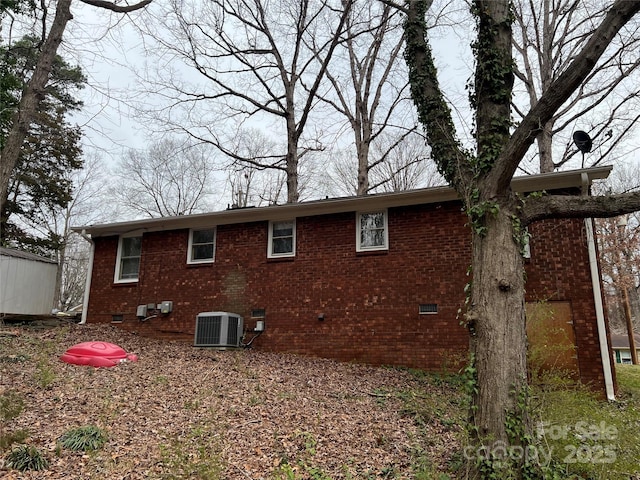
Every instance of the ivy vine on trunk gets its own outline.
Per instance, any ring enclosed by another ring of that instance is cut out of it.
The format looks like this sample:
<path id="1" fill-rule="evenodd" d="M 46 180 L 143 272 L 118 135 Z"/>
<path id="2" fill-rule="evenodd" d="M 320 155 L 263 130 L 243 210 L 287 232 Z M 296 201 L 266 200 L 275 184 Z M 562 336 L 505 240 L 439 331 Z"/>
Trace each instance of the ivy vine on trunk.
<path id="1" fill-rule="evenodd" d="M 536 476 L 536 465 L 526 465 L 523 458 L 508 459 L 509 448 L 526 448 L 532 437 L 528 408 L 526 357 L 525 276 L 522 248 L 524 229 L 529 223 L 547 218 L 613 216 L 640 209 L 640 193 L 602 197 L 581 196 L 533 195 L 522 200 L 510 189 L 511 180 L 518 166 L 542 129 L 552 116 L 586 79 L 611 41 L 640 9 L 640 0 L 618 0 L 565 71 L 561 74 L 517 126 L 511 123 L 511 99 L 513 87 L 512 32 L 513 12 L 509 0 L 473 0 L 470 10 L 476 21 L 477 38 L 472 47 L 475 60 L 475 73 L 470 101 L 475 113 L 475 144 L 473 150 L 465 149 L 457 138 L 450 110 L 438 82 L 437 72 L 429 43 L 425 17 L 432 2 L 428 0 L 410 0 L 401 7 L 406 15 L 405 32 L 405 59 L 408 64 L 412 95 L 435 162 L 446 179 L 459 193 L 469 219 L 473 244 L 471 266 L 473 278 L 469 288 L 465 322 L 469 330 L 473 364 L 467 369 L 474 372 L 469 429 L 478 446 L 476 469 L 482 478 L 529 478 Z"/>

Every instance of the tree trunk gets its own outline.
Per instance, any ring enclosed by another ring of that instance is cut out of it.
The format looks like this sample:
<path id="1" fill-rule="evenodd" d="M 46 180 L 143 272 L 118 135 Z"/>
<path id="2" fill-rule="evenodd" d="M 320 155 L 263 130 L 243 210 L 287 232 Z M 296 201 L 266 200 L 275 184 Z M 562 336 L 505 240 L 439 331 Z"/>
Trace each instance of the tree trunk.
<path id="1" fill-rule="evenodd" d="M 18 109 L 13 116 L 11 128 L 7 135 L 4 146 L 0 154 L 0 212 L 5 212 L 4 206 L 7 199 L 10 178 L 19 158 L 24 140 L 29 130 L 31 122 L 40 101 L 44 98 L 46 85 L 48 81 L 52 66 L 55 57 L 68 21 L 72 19 L 70 11 L 71 0 L 59 0 L 56 9 L 56 14 L 47 38 L 44 43 L 33 74 L 31 78 L 24 88 Z"/>
<path id="2" fill-rule="evenodd" d="M 286 172 L 287 194 L 287 203 L 296 203 L 299 201 L 298 182 L 298 159 L 295 150 L 291 151 L 291 150 L 287 152 L 286 163 Z"/>
<path id="3" fill-rule="evenodd" d="M 536 138 L 538 147 L 539 157 L 539 163 L 540 173 L 549 173 L 554 171 L 555 165 L 553 161 L 552 146 L 552 136 L 553 122 L 551 121 L 545 124 L 542 131 Z"/>
<path id="4" fill-rule="evenodd" d="M 492 452 L 497 446 L 518 445 L 522 443 L 522 438 L 515 438 L 509 433 L 516 423 L 528 432 L 529 424 L 518 394 L 526 391 L 526 340 L 524 290 L 524 267 L 520 249 L 514 239 L 514 229 L 510 212 L 503 206 L 496 215 L 488 214 L 485 219 L 487 230 L 481 235 L 473 233 L 473 276 L 472 303 L 469 314 L 471 336 L 471 350 L 474 355 L 477 378 L 476 391 L 471 414 L 473 422 L 472 426 L 480 444 L 488 447 Z"/>
<path id="5" fill-rule="evenodd" d="M 358 172 L 357 179 L 358 183 L 356 192 L 359 197 L 367 194 L 369 190 L 369 144 L 363 141 L 357 146 L 358 166 Z"/>

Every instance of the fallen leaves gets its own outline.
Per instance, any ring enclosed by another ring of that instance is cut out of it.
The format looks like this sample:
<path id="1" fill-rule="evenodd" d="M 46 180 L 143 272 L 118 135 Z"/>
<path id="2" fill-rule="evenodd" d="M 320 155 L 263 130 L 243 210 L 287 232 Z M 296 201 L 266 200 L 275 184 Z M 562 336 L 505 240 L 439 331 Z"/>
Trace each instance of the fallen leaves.
<path id="1" fill-rule="evenodd" d="M 0 394 L 9 390 L 20 393 L 26 405 L 21 415 L 6 424 L 12 430 L 25 429 L 30 433 L 27 442 L 45 451 L 51 465 L 46 472 L 19 472 L 0 469 L 3 478 L 100 479 L 189 478 L 261 479 L 283 478 L 286 467 L 298 478 L 311 478 L 313 472 L 322 472 L 326 478 L 412 478 L 418 450 L 436 467 L 443 464 L 457 447 L 454 433 L 437 422 L 419 426 L 413 417 L 404 415 L 400 392 L 424 390 L 428 385 L 408 372 L 304 357 L 247 350 L 218 351 L 195 348 L 187 344 L 142 338 L 107 325 L 73 325 L 42 330 L 20 329 L 19 335 L 0 337 L 1 358 L 18 360 L 0 361 Z M 98 369 L 61 363 L 57 358 L 69 347 L 84 341 L 107 341 L 139 355 L 139 362 Z M 69 429 L 95 423 L 108 434 L 108 441 L 100 451 L 87 454 L 69 452 L 59 447 L 57 439 Z M 54 377 L 46 384 L 41 381 L 43 370 Z M 427 445 L 422 439 L 430 436 L 426 429 L 434 432 Z"/>

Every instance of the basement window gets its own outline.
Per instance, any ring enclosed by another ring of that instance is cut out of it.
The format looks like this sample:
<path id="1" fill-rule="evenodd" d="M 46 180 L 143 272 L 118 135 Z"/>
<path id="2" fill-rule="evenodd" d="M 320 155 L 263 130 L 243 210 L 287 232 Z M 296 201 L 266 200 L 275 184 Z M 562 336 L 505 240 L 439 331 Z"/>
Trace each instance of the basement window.
<path id="1" fill-rule="evenodd" d="M 437 314 L 438 312 L 438 305 L 434 303 L 430 303 L 426 304 L 420 304 L 419 307 L 419 314 Z"/>

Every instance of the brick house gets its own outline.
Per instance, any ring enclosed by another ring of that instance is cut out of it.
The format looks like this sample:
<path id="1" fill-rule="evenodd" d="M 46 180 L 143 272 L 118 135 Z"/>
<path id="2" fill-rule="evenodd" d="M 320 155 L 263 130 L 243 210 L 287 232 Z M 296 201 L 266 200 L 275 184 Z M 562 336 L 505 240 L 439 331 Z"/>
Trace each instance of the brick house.
<path id="1" fill-rule="evenodd" d="M 395 365 L 432 370 L 452 368 L 468 357 L 468 334 L 459 319 L 471 256 L 470 233 L 456 193 L 447 186 L 405 192 L 323 200 L 267 207 L 230 209 L 218 212 L 77 227 L 92 243 L 92 256 L 82 322 L 116 323 L 122 328 L 143 335 L 194 342 L 197 317 L 203 312 L 231 312 L 243 318 L 244 342 L 257 336 L 251 345 L 256 349 L 303 354 L 380 365 Z M 570 341 L 562 362 L 586 382 L 612 399 L 615 380 L 610 361 L 608 329 L 604 315 L 591 220 L 561 219 L 540 222 L 530 226 L 530 254 L 527 263 L 527 301 L 533 306 L 541 300 L 563 333 L 560 343 Z M 587 190 L 593 180 L 608 177 L 611 167 L 588 169 L 514 178 L 513 189 L 520 192 L 539 191 L 577 193 Z"/>

